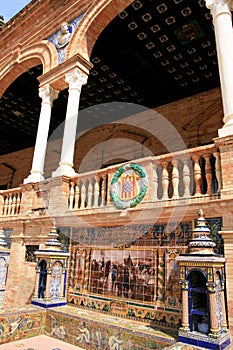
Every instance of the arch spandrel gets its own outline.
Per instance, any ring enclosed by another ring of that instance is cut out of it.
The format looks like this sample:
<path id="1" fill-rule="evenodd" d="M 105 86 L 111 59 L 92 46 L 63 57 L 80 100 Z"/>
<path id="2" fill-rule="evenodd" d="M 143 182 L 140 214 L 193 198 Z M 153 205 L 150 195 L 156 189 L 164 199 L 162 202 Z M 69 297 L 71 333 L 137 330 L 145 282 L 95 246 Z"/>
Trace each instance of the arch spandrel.
<path id="1" fill-rule="evenodd" d="M 46 40 L 39 42 L 24 48 L 20 47 L 14 51 L 11 55 L 7 57 L 0 70 L 0 78 L 1 82 L 0 95 L 1 96 L 14 80 L 31 68 L 38 65 L 42 64 L 43 68 L 43 75 L 58 65 L 57 52 L 53 44 Z"/>
<path id="2" fill-rule="evenodd" d="M 67 48 L 66 55 L 66 60 L 78 54 L 82 55 L 86 60 L 90 60 L 92 50 L 99 36 L 105 27 L 121 12 L 129 5 L 135 1 L 133 0 L 95 0 L 92 5 L 87 11 L 83 17 L 77 29 L 74 33 Z"/>

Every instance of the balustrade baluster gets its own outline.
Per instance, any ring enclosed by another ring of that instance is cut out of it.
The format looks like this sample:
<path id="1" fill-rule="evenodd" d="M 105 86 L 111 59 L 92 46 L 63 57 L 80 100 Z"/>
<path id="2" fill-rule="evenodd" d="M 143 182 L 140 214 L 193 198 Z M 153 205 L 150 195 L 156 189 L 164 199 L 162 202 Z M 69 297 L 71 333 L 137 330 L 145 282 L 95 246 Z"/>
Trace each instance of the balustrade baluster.
<path id="1" fill-rule="evenodd" d="M 101 193 L 101 207 L 105 206 L 106 204 L 106 177 L 107 177 L 105 173 L 104 175 L 102 175 Z"/>
<path id="2" fill-rule="evenodd" d="M 8 193 L 5 199 L 5 215 L 9 215 L 9 195 Z"/>
<path id="3" fill-rule="evenodd" d="M 201 191 L 201 168 L 199 163 L 200 157 L 199 155 L 193 155 L 192 158 L 194 162 L 194 172 L 195 190 L 195 196 L 198 196 L 202 194 Z"/>
<path id="4" fill-rule="evenodd" d="M 77 209 L 79 208 L 80 196 L 79 180 L 76 181 L 75 190 L 75 194 L 74 205 L 74 209 L 78 210 Z"/>
<path id="5" fill-rule="evenodd" d="M 95 177 L 94 193 L 94 206 L 96 209 L 99 205 L 100 188 L 100 178 L 97 174 Z"/>
<path id="6" fill-rule="evenodd" d="M 184 197 L 190 196 L 191 195 L 190 190 L 190 186 L 191 176 L 190 171 L 189 162 L 188 160 L 184 160 L 183 173 L 184 192 Z"/>
<path id="7" fill-rule="evenodd" d="M 7 194 L 5 197 L 4 195 L 4 199 L 3 214 L 4 216 L 7 215 L 8 203 L 8 199 Z"/>
<path id="8" fill-rule="evenodd" d="M 205 173 L 207 184 L 207 189 L 206 193 L 209 195 L 213 194 L 212 193 L 212 170 L 210 161 L 211 155 L 212 154 L 204 154 L 205 164 Z"/>
<path id="9" fill-rule="evenodd" d="M 173 194 L 173 198 L 175 199 L 179 197 L 179 193 L 178 189 L 179 185 L 179 175 L 178 164 L 178 160 L 173 159 L 172 162 L 173 167 L 172 174 L 172 178 Z"/>
<path id="10" fill-rule="evenodd" d="M 215 171 L 218 184 L 218 194 L 221 191 L 222 187 L 222 183 L 221 170 L 220 155 L 219 151 L 214 152 L 213 154 L 215 158 Z"/>
<path id="11" fill-rule="evenodd" d="M 4 213 L 4 197 L 5 196 L 1 195 L 1 199 L 0 202 L 1 200 L 0 214 L 1 215 L 5 214 Z"/>
<path id="12" fill-rule="evenodd" d="M 74 205 L 74 197 L 75 189 L 74 191 L 75 184 L 76 183 L 72 181 L 70 184 L 69 200 L 69 209 L 73 209 Z"/>
<path id="13" fill-rule="evenodd" d="M 15 193 L 13 194 L 12 205 L 12 209 L 11 214 L 14 215 L 16 214 L 16 207 L 17 193 Z"/>
<path id="14" fill-rule="evenodd" d="M 81 191 L 81 202 L 80 209 L 84 209 L 85 208 L 86 198 L 86 187 L 85 180 L 82 180 Z"/>
<path id="15" fill-rule="evenodd" d="M 93 190 L 92 177 L 89 181 L 87 193 L 87 207 L 90 208 L 92 207 Z"/>
<path id="16" fill-rule="evenodd" d="M 10 192 L 9 196 L 8 205 L 8 215 L 12 215 L 12 195 Z"/>
<path id="17" fill-rule="evenodd" d="M 21 193 L 18 193 L 16 204 L 16 214 L 19 214 L 20 210 L 21 200 Z"/>
<path id="18" fill-rule="evenodd" d="M 162 188 L 163 192 L 162 199 L 168 199 L 168 191 L 169 181 L 169 177 L 167 168 L 169 163 L 168 161 L 163 161 L 161 162 L 162 168 Z"/>

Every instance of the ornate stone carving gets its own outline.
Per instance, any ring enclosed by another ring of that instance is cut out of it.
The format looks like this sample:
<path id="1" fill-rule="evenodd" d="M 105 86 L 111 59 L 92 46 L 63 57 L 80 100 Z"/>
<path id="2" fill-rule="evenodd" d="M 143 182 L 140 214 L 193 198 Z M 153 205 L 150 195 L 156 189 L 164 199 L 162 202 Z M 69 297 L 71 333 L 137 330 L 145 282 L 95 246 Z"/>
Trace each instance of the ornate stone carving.
<path id="1" fill-rule="evenodd" d="M 222 13 L 227 13 L 231 14 L 231 10 L 233 9 L 233 4 L 231 0 L 205 0 L 206 2 L 206 7 L 211 10 L 211 14 L 213 17 L 214 18 L 218 15 Z"/>
<path id="2" fill-rule="evenodd" d="M 87 76 L 86 76 L 82 74 L 81 73 L 78 68 L 75 68 L 74 70 L 66 74 L 65 79 L 65 80 L 69 85 L 69 90 L 72 89 L 76 89 L 80 91 L 81 91 L 81 89 L 82 85 L 86 84 L 87 80 Z"/>
<path id="3" fill-rule="evenodd" d="M 62 22 L 60 29 L 56 38 L 54 42 L 56 47 L 58 49 L 62 48 L 68 44 L 71 38 L 74 29 L 72 25 L 70 25 L 66 22 Z"/>

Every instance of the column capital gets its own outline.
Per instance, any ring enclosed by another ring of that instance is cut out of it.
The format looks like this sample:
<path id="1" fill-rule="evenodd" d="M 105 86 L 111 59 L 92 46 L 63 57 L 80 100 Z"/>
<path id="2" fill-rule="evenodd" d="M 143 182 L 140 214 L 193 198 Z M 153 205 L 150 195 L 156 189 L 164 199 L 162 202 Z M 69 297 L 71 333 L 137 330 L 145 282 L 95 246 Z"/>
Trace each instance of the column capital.
<path id="1" fill-rule="evenodd" d="M 216 283 L 214 282 L 209 283 L 207 284 L 207 288 L 209 293 L 215 293 L 216 291 Z"/>
<path id="2" fill-rule="evenodd" d="M 58 91 L 54 89 L 48 84 L 44 85 L 46 86 L 39 87 L 39 96 L 42 100 L 42 104 L 45 103 L 50 103 L 48 104 L 52 105 L 54 98 L 55 100 L 58 96 Z"/>
<path id="3" fill-rule="evenodd" d="M 231 0 L 205 0 L 207 9 L 210 9 L 211 14 L 213 18 L 213 19 L 218 15 L 223 13 L 227 13 L 231 15 L 231 10 L 233 10 L 233 1 Z"/>
<path id="4" fill-rule="evenodd" d="M 80 91 L 81 92 L 82 85 L 84 85 L 88 82 L 87 81 L 88 76 L 81 73 L 79 69 L 77 68 L 74 69 L 66 74 L 65 76 L 65 80 L 69 85 L 69 90 L 72 89 L 76 89 Z"/>
<path id="5" fill-rule="evenodd" d="M 181 280 L 181 284 L 182 290 L 188 290 L 189 284 L 190 283 L 186 280 L 182 281 Z"/>

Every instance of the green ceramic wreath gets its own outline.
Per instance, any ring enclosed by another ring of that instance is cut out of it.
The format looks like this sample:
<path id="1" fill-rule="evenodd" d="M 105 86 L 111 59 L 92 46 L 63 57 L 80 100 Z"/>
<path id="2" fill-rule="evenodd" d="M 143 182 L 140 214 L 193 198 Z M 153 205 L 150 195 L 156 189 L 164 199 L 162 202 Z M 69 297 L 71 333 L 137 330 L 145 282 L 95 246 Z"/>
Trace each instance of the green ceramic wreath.
<path id="1" fill-rule="evenodd" d="M 148 187 L 148 180 L 147 175 L 145 171 L 141 166 L 134 163 L 130 163 L 132 164 L 125 165 L 120 167 L 115 173 L 112 179 L 110 187 L 110 195 L 112 200 L 116 206 L 120 209 L 124 209 L 137 206 L 142 200 L 146 194 Z M 139 194 L 130 200 L 121 200 L 117 192 L 117 184 L 120 177 L 127 169 L 131 169 L 133 170 L 140 176 L 141 180 L 141 186 Z"/>

